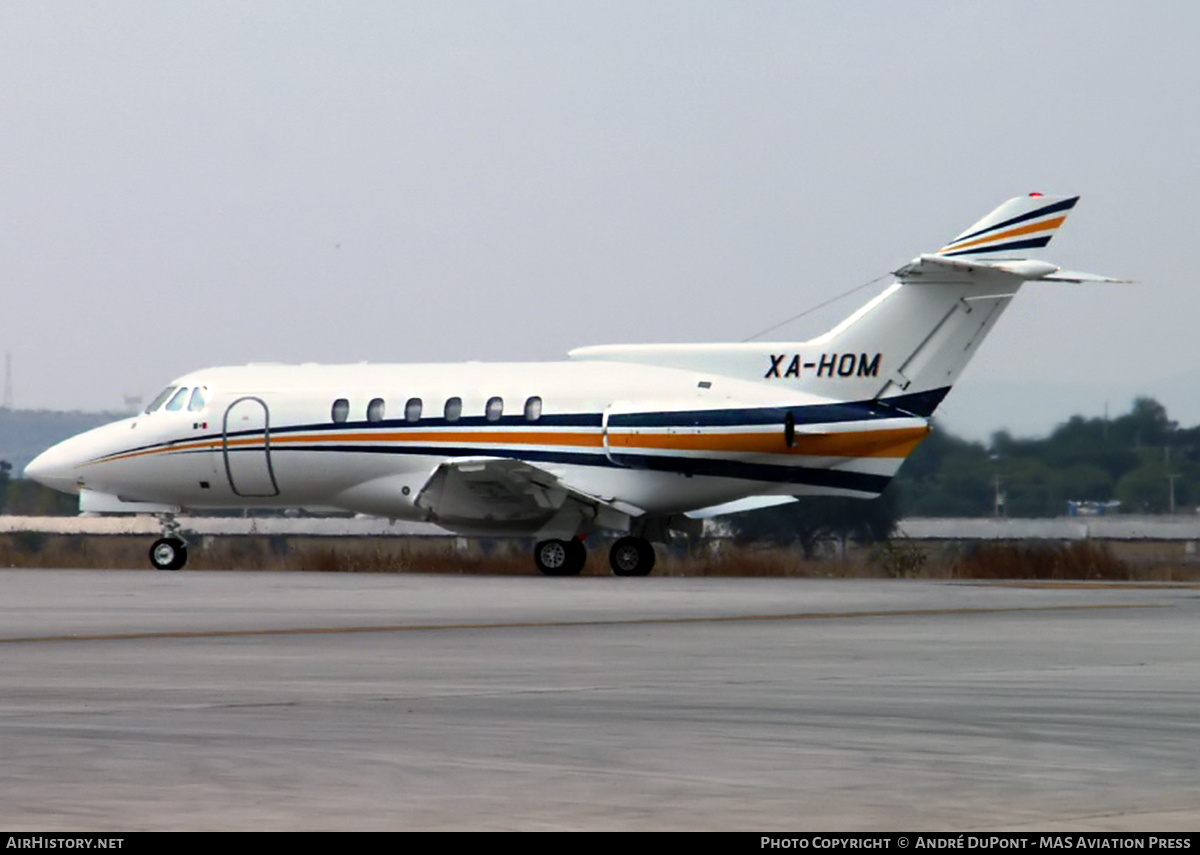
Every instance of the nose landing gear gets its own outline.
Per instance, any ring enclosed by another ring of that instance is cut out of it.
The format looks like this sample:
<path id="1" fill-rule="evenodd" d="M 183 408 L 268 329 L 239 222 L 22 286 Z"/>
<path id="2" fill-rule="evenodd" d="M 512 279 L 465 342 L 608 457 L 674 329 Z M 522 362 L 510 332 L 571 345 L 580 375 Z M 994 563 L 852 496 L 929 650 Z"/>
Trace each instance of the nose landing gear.
<path id="1" fill-rule="evenodd" d="M 154 542 L 149 551 L 149 556 L 152 566 L 159 570 L 178 570 L 184 567 L 187 561 L 188 555 L 187 545 L 181 534 L 181 527 L 172 514 L 163 514 L 158 517 L 163 529 L 163 536 Z"/>
<path id="2" fill-rule="evenodd" d="M 182 540 L 169 537 L 156 540 L 149 551 L 150 561 L 157 570 L 180 570 L 187 562 L 187 546 Z"/>

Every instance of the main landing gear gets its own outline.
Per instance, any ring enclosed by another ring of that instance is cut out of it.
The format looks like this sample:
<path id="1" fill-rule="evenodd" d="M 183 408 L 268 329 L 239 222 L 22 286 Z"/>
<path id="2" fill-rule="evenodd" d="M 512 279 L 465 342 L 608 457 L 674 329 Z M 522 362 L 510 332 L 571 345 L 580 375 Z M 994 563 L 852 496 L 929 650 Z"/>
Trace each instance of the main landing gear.
<path id="1" fill-rule="evenodd" d="M 154 542 L 149 552 L 149 557 L 152 565 L 159 570 L 179 570 L 185 566 L 188 556 L 187 545 L 181 534 L 181 527 L 172 514 L 164 514 L 159 517 L 163 530 L 163 536 Z"/>
<path id="2" fill-rule="evenodd" d="M 582 540 L 574 538 L 568 540 L 547 540 L 538 542 L 534 549 L 534 559 L 539 571 L 547 576 L 566 576 L 580 574 L 586 562 L 587 554 Z M 650 574 L 655 562 L 655 553 L 652 545 L 643 538 L 628 536 L 619 539 L 610 550 L 609 558 L 614 574 L 620 576 L 644 576 Z"/>
<path id="3" fill-rule="evenodd" d="M 534 549 L 534 560 L 540 572 L 549 576 L 566 576 L 579 574 L 585 565 L 587 556 L 586 549 L 582 541 L 577 538 L 566 540 L 547 540 L 538 542 Z"/>
<path id="4" fill-rule="evenodd" d="M 615 542 L 610 550 L 610 563 L 614 573 L 619 576 L 647 576 L 652 570 L 655 563 L 655 553 L 651 543 L 643 538 L 629 536 L 621 538 Z"/>

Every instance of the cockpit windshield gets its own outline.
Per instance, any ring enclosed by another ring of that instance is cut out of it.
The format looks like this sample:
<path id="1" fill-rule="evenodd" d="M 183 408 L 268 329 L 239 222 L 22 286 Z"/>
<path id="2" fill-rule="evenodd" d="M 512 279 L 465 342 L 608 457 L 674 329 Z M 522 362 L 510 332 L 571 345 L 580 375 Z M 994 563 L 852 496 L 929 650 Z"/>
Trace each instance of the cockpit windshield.
<path id="1" fill-rule="evenodd" d="M 183 408 L 187 400 L 188 389 L 182 386 L 171 398 L 165 406 L 165 409 L 169 411 L 177 411 Z"/>
<path id="2" fill-rule="evenodd" d="M 144 413 L 148 414 L 153 412 L 160 408 L 175 392 L 178 387 L 173 386 L 169 386 L 160 393 L 145 409 Z"/>
<path id="3" fill-rule="evenodd" d="M 193 389 L 187 408 L 190 412 L 196 412 L 202 410 L 206 404 L 207 392 L 206 388 L 202 386 L 198 386 Z"/>
<path id="4" fill-rule="evenodd" d="M 161 409 L 168 411 L 181 411 L 185 409 L 190 412 L 198 412 L 204 410 L 207 405 L 208 391 L 207 386 L 198 386 L 194 388 L 171 386 L 158 395 L 149 406 L 145 409 L 144 413 L 149 414 Z"/>

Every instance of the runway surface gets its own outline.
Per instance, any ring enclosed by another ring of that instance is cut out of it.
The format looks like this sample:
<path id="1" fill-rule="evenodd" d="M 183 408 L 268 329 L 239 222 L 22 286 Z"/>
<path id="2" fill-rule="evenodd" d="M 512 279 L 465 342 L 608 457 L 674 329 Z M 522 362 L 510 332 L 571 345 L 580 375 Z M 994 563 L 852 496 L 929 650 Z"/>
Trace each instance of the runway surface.
<path id="1" fill-rule="evenodd" d="M 1200 827 L 1200 590 L 1191 586 L 981 585 L 921 581 L 475 577 L 280 573 L 0 570 L 0 824 L 28 830 L 516 829 L 925 830 L 1194 830 Z"/>

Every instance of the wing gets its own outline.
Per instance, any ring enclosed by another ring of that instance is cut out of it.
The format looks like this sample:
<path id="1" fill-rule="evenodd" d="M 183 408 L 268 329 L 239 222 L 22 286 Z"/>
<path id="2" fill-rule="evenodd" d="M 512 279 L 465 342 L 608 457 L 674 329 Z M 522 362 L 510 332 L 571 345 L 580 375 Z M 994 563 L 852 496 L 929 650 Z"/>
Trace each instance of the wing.
<path id="1" fill-rule="evenodd" d="M 766 495 L 762 496 L 752 496 L 718 505 L 711 506 L 687 512 L 686 516 L 692 519 L 703 520 L 725 515 L 757 510 L 789 503 L 796 501 L 797 497 L 789 495 Z"/>
<path id="2" fill-rule="evenodd" d="M 628 531 L 632 517 L 641 515 L 644 510 L 621 502 L 588 494 L 565 483 L 557 474 L 521 460 L 489 457 L 471 457 L 444 461 L 432 474 L 418 493 L 415 504 L 430 513 L 430 519 L 447 528 L 468 533 L 474 531 L 528 533 L 539 537 L 565 539 L 598 528 Z"/>

